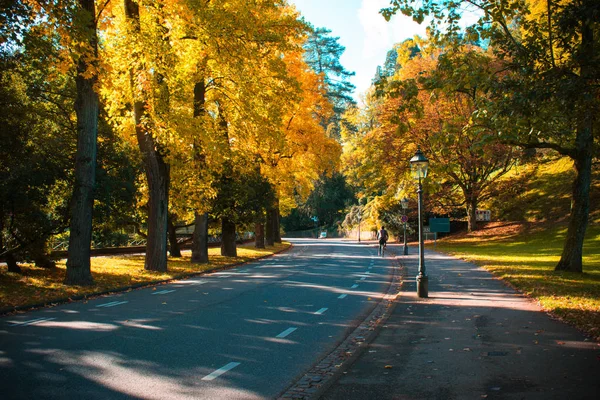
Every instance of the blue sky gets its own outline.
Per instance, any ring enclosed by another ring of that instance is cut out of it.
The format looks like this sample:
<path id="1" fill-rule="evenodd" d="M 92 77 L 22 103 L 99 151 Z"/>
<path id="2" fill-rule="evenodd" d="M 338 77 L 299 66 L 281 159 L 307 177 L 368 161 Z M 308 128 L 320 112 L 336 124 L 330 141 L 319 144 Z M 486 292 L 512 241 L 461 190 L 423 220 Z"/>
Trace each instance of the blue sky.
<path id="1" fill-rule="evenodd" d="M 333 36 L 339 37 L 339 43 L 347 49 L 341 59 L 341 63 L 347 70 L 356 72 L 351 82 L 357 87 L 354 97 L 360 101 L 360 95 L 367 90 L 376 71 L 377 66 L 384 63 L 386 54 L 396 43 L 412 37 L 416 34 L 425 36 L 425 25 L 418 25 L 409 18 L 402 15 L 396 15 L 388 24 L 378 11 L 390 4 L 388 0 L 289 0 L 314 27 L 325 27 L 331 30 Z"/>

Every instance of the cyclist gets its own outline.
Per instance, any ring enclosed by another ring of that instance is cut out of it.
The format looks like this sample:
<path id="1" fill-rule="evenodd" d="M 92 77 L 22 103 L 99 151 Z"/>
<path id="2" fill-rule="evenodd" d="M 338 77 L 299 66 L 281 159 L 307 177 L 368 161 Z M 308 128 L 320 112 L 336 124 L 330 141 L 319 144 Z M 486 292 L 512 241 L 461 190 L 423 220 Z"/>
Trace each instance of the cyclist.
<path id="1" fill-rule="evenodd" d="M 379 243 L 378 254 L 379 256 L 380 254 L 383 258 L 384 252 L 388 238 L 388 234 L 383 225 L 379 231 L 378 230 L 377 237 Z"/>

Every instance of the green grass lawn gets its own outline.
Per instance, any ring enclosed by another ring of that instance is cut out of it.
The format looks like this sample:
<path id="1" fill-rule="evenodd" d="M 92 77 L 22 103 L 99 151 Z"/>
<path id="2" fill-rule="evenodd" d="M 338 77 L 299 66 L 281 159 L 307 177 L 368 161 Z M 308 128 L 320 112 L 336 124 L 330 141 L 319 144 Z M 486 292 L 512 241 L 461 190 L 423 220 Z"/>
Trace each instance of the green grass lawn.
<path id="1" fill-rule="evenodd" d="M 576 326 L 596 339 L 600 341 L 600 224 L 594 223 L 588 227 L 584 249 L 584 273 L 555 272 L 554 268 L 560 258 L 566 229 L 564 224 L 495 223 L 477 232 L 452 236 L 438 241 L 436 250 L 448 253 L 482 266 L 530 297 L 537 299 L 543 308 L 558 317 Z"/>
<path id="2" fill-rule="evenodd" d="M 220 248 L 209 248 L 209 264 L 194 264 L 190 262 L 191 252 L 183 252 L 183 258 L 168 258 L 168 272 L 164 273 L 148 271 L 144 270 L 144 255 L 127 256 L 93 257 L 91 263 L 92 274 L 95 282 L 93 286 L 84 287 L 63 285 L 65 274 L 65 260 L 58 262 L 55 269 L 43 269 L 27 264 L 21 264 L 22 274 L 8 273 L 5 266 L 0 272 L 0 310 L 21 306 L 49 303 L 83 295 L 91 295 L 139 284 L 144 284 L 178 278 L 211 270 L 223 268 L 274 254 L 290 247 L 290 243 L 286 242 L 264 249 L 255 249 L 252 244 L 238 246 L 238 257 L 234 258 L 220 256 Z"/>

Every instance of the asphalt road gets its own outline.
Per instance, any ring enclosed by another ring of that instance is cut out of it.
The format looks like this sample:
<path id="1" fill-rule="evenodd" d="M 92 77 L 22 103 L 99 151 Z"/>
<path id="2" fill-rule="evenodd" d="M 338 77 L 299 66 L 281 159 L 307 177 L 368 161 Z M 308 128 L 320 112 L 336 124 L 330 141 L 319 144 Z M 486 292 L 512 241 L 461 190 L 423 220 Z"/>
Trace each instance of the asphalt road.
<path id="1" fill-rule="evenodd" d="M 273 257 L 228 270 L 178 281 L 167 284 L 0 318 L 0 385 L 3 399 L 53 399 L 57 398 L 114 399 L 134 398 L 151 399 L 227 398 L 232 399 L 274 398 L 338 344 L 374 307 L 388 286 L 392 266 L 391 259 L 377 257 L 375 247 L 348 241 L 295 239 L 291 250 Z"/>

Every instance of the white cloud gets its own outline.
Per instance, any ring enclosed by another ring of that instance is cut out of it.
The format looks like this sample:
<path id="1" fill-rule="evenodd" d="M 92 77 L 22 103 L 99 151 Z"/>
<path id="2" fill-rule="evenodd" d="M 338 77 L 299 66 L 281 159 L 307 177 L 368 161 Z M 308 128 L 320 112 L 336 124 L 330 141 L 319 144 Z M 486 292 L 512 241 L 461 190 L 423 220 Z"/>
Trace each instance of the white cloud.
<path id="1" fill-rule="evenodd" d="M 392 47 L 396 43 L 412 37 L 417 34 L 421 35 L 425 35 L 425 26 L 415 23 L 412 19 L 401 14 L 394 16 L 390 22 L 387 22 L 379 12 L 383 8 L 389 6 L 389 0 L 362 0 L 362 4 L 358 12 L 359 19 L 364 30 L 363 57 L 368 58 L 379 57 L 383 52 L 384 56 Z"/>
<path id="2" fill-rule="evenodd" d="M 424 36 L 426 26 L 415 23 L 412 19 L 401 14 L 393 16 L 391 21 L 387 22 L 379 12 L 383 8 L 389 6 L 389 0 L 362 0 L 361 5 L 357 12 L 363 30 L 362 55 L 360 66 L 355 67 L 357 75 L 354 82 L 357 87 L 357 92 L 361 93 L 368 89 L 375 74 L 377 65 L 383 65 L 387 52 L 392 49 L 393 45 L 406 39 L 419 35 Z"/>
<path id="3" fill-rule="evenodd" d="M 390 48 L 390 29 L 385 20 L 379 12 L 383 5 L 390 4 L 385 0 L 363 0 L 360 8 L 358 14 L 364 33 L 363 46 L 363 56 L 367 58 L 372 58 L 382 50 Z"/>

